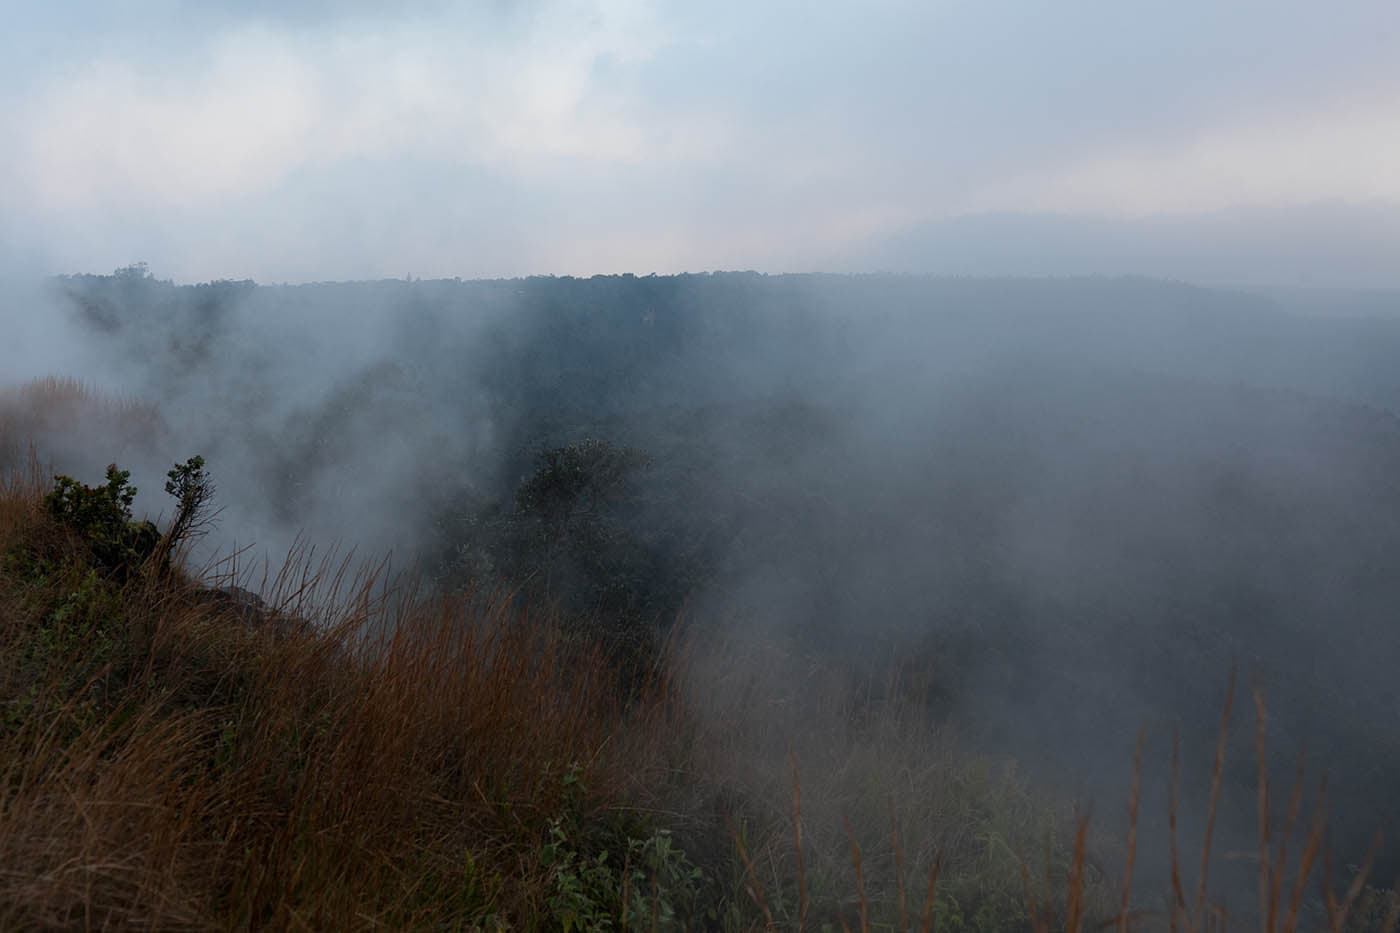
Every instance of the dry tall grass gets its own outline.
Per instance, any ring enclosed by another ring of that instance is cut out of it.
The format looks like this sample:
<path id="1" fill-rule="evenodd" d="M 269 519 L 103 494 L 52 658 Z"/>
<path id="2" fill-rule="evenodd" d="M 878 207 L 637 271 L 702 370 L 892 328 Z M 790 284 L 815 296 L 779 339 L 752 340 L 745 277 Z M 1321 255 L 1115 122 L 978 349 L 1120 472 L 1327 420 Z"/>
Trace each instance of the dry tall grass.
<path id="1" fill-rule="evenodd" d="M 0 540 L 10 556 L 0 588 L 4 728 L 0 735 L 0 927 L 317 928 L 471 926 L 491 918 L 544 916 L 548 880 L 537 845 L 552 820 L 565 816 L 583 823 L 621 802 L 636 765 L 610 753 L 632 717 L 602 656 L 566 643 L 552 624 L 480 602 L 466 619 L 460 605 L 404 595 L 393 605 L 373 596 L 350 603 L 331 628 L 257 625 L 189 579 L 112 592 L 75 566 L 51 562 L 38 570 L 18 566 L 14 550 L 41 532 L 61 540 L 62 530 L 46 527 L 35 482 L 11 482 L 0 503 Z M 265 618 L 289 617 L 305 591 L 306 575 L 284 573 Z M 374 594 L 373 579 L 360 579 L 359 591 Z"/>
<path id="2" fill-rule="evenodd" d="M 41 446 L 46 456 L 68 461 L 80 450 L 108 458 L 101 463 L 127 458 L 129 450 L 149 447 L 164 429 L 160 415 L 154 406 L 133 399 L 113 398 L 76 379 L 52 376 L 9 387 L 0 387 L 0 469 L 12 469 L 22 466 L 31 445 Z"/>

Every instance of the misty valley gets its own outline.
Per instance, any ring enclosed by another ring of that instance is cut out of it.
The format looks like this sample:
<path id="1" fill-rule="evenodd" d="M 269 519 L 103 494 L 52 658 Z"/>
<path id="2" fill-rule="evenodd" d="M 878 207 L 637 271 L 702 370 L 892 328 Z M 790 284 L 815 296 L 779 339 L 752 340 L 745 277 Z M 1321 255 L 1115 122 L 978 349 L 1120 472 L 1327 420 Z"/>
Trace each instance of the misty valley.
<path id="1" fill-rule="evenodd" d="M 52 885 L 47 914 L 24 914 L 0 881 L 0 926 L 65 925 L 85 883 L 103 888 L 113 924 L 178 928 L 335 928 L 357 913 L 390 927 L 474 929 L 1225 929 L 1230 917 L 1266 929 L 1393 929 L 1400 858 L 1400 564 L 1400 293 L 1210 288 L 1145 278 L 999 278 L 731 273 L 263 285 L 243 280 L 178 286 L 138 267 L 51 279 L 28 299 L 64 353 L 52 378 L 0 387 L 0 609 L 6 616 L 0 690 L 11 832 L 32 848 L 0 852 L 62 869 L 45 842 L 79 825 L 53 789 L 131 804 L 124 818 L 87 830 L 116 867 Z"/>

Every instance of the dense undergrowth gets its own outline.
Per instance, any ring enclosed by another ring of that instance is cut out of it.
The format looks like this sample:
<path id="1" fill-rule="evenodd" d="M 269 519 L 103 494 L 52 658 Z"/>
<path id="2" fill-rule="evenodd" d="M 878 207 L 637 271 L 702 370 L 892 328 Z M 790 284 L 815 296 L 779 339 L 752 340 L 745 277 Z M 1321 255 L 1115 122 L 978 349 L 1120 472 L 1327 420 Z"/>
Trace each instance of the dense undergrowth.
<path id="1" fill-rule="evenodd" d="M 778 643 L 755 638 L 723 642 L 676 628 L 645 678 L 618 669 L 607 649 L 551 613 L 479 592 L 445 598 L 301 551 L 248 593 L 248 576 L 232 562 L 198 580 L 179 567 L 179 516 L 163 537 L 131 518 L 125 476 L 113 467 L 102 487 L 53 478 L 33 462 L 6 475 L 0 505 L 0 928 L 218 929 L 669 929 L 1200 930 L 1228 928 L 1226 901 L 1209 888 L 1209 825 L 1199 863 L 1177 850 L 1174 803 L 1170 885 L 1133 881 L 1134 841 L 1089 836 L 1089 826 L 1031 791 L 1010 766 L 962 752 L 905 690 L 874 684 Z M 1258 892 L 1234 893 L 1235 915 L 1263 929 L 1394 930 L 1400 901 L 1371 887 L 1363 864 L 1330 893 L 1323 824 L 1305 781 L 1274 797 L 1261 764 Z M 179 497 L 200 462 L 172 470 L 170 491 Z M 1222 771 L 1216 760 L 1211 817 Z"/>
<path id="2" fill-rule="evenodd" d="M 692 647 L 677 640 L 669 667 L 625 691 L 601 650 L 564 633 L 557 622 L 484 597 L 430 598 L 306 558 L 264 585 L 273 598 L 259 606 L 225 580 L 196 581 L 181 573 L 160 574 L 134 550 L 113 564 L 109 542 L 123 537 L 110 520 L 79 522 L 54 503 L 72 498 L 70 483 L 49 496 L 38 470 L 10 477 L 0 499 L 0 630 L 3 790 L 0 800 L 0 927 L 351 928 L 363 927 L 745 929 L 772 923 L 839 924 L 915 910 L 915 882 L 941 856 L 938 929 L 995 929 L 1025 924 L 1018 851 L 1046 852 L 1062 878 L 1068 864 L 1060 825 L 1011 777 L 931 745 L 924 725 L 877 708 L 863 710 L 864 726 L 819 736 L 694 708 L 683 660 Z M 861 828 L 854 835 L 805 815 L 802 849 L 794 847 L 791 806 L 799 761 L 808 813 L 841 813 Z M 117 473 L 89 492 L 120 513 L 124 502 Z M 834 690 L 835 701 L 809 696 L 811 723 L 852 697 Z M 762 684 L 730 685 L 728 696 L 763 704 Z M 849 846 L 866 832 L 864 862 L 858 873 Z M 889 841 L 892 812 L 902 833 L 898 856 Z M 892 884 L 909 878 L 907 897 Z"/>

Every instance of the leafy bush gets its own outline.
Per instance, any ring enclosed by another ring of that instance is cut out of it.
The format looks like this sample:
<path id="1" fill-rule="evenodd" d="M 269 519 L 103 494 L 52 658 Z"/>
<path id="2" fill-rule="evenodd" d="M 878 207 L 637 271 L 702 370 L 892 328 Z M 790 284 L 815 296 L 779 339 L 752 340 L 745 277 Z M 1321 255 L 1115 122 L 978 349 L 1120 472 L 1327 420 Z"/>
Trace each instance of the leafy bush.
<path id="1" fill-rule="evenodd" d="M 160 541 L 159 531 L 149 521 L 135 522 L 131 521 L 131 505 L 138 490 L 129 483 L 130 473 L 112 464 L 107 467 L 105 485 L 87 486 L 68 476 L 56 475 L 54 488 L 44 499 L 45 508 L 54 519 L 75 531 L 87 545 L 95 564 L 108 571 L 125 572 L 139 565 L 154 553 Z"/>
<path id="2" fill-rule="evenodd" d="M 552 890 L 548 900 L 553 919 L 565 931 L 623 929 L 681 930 L 697 916 L 704 876 L 675 844 L 668 830 L 658 829 L 645 838 L 627 837 L 622 865 L 607 848 L 590 857 L 579 853 L 560 819 L 550 824 L 549 837 L 541 852 L 542 864 L 551 870 Z"/>
<path id="3" fill-rule="evenodd" d="M 173 555 L 180 545 L 202 529 L 207 522 L 205 511 L 214 493 L 214 485 L 204 470 L 204 458 L 195 456 L 169 470 L 165 490 L 177 500 L 176 512 L 170 528 L 163 537 L 152 521 L 132 521 L 131 507 L 138 490 L 129 483 L 130 473 L 112 464 L 107 467 L 105 485 L 88 486 L 66 475 L 56 475 L 54 488 L 44 499 L 45 508 L 52 518 L 76 532 L 89 549 L 94 566 L 124 578 L 153 558 L 161 575 L 169 571 Z"/>

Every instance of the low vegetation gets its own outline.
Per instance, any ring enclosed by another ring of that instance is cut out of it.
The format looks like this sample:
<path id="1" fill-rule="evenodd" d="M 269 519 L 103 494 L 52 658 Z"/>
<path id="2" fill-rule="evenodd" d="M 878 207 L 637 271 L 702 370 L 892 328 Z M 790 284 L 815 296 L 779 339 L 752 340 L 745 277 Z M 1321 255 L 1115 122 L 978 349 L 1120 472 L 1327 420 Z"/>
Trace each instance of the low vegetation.
<path id="1" fill-rule="evenodd" d="M 1128 839 L 1090 835 L 1091 823 L 1025 785 L 1012 766 L 962 750 L 900 679 L 877 682 L 775 639 L 720 639 L 677 626 L 657 642 L 645 671 L 620 659 L 594 619 L 581 627 L 544 603 L 470 589 L 447 596 L 301 552 L 257 586 L 232 562 L 197 580 L 181 569 L 181 547 L 199 530 L 214 488 L 197 456 L 169 472 L 175 518 L 164 531 L 132 517 L 129 475 L 113 464 L 97 486 L 29 467 L 10 471 L 0 492 L 0 928 L 685 930 L 1225 930 L 1232 916 L 1207 882 L 1230 708 L 1228 699 L 1199 863 L 1177 847 L 1178 761 L 1173 761 L 1169 877 L 1135 877 L 1138 787 Z M 1395 930 L 1400 899 L 1368 885 L 1370 861 L 1334 870 L 1326 851 L 1323 813 L 1302 770 L 1286 795 L 1270 790 L 1262 697 L 1257 697 L 1260 829 L 1257 896 L 1231 898 L 1235 918 L 1265 930 Z"/>
<path id="2" fill-rule="evenodd" d="M 62 476 L 46 491 L 37 470 L 11 479 L 0 499 L 3 730 L 4 796 L 0 803 L 0 924 L 7 928 L 129 926 L 172 928 L 304 928 L 409 927 L 579 929 L 626 927 L 747 929 L 767 921 L 826 923 L 894 910 L 897 898 L 872 880 L 891 853 L 867 852 L 864 887 L 854 886 L 845 833 L 811 824 L 797 850 L 787 801 L 798 785 L 779 737 L 693 708 L 678 639 L 674 664 L 626 690 L 602 645 L 589 645 L 552 619 L 482 595 L 432 599 L 327 565 L 289 567 L 266 585 L 271 598 L 253 613 L 230 597 L 234 580 L 194 581 L 180 572 L 160 573 L 160 553 L 180 545 L 130 520 L 128 478 L 115 466 L 96 488 Z M 1062 875 L 1069 854 L 1054 822 L 1007 773 L 905 742 L 925 731 L 889 711 L 868 709 L 872 729 L 822 737 L 826 752 L 813 758 L 808 807 L 886 823 L 889 801 L 926 792 L 939 813 L 903 812 L 909 873 L 943 853 L 940 909 L 979 928 L 1000 928 L 1029 916 L 1013 889 L 1016 846 L 1045 847 Z M 806 873 L 791 874 L 801 851 Z"/>

